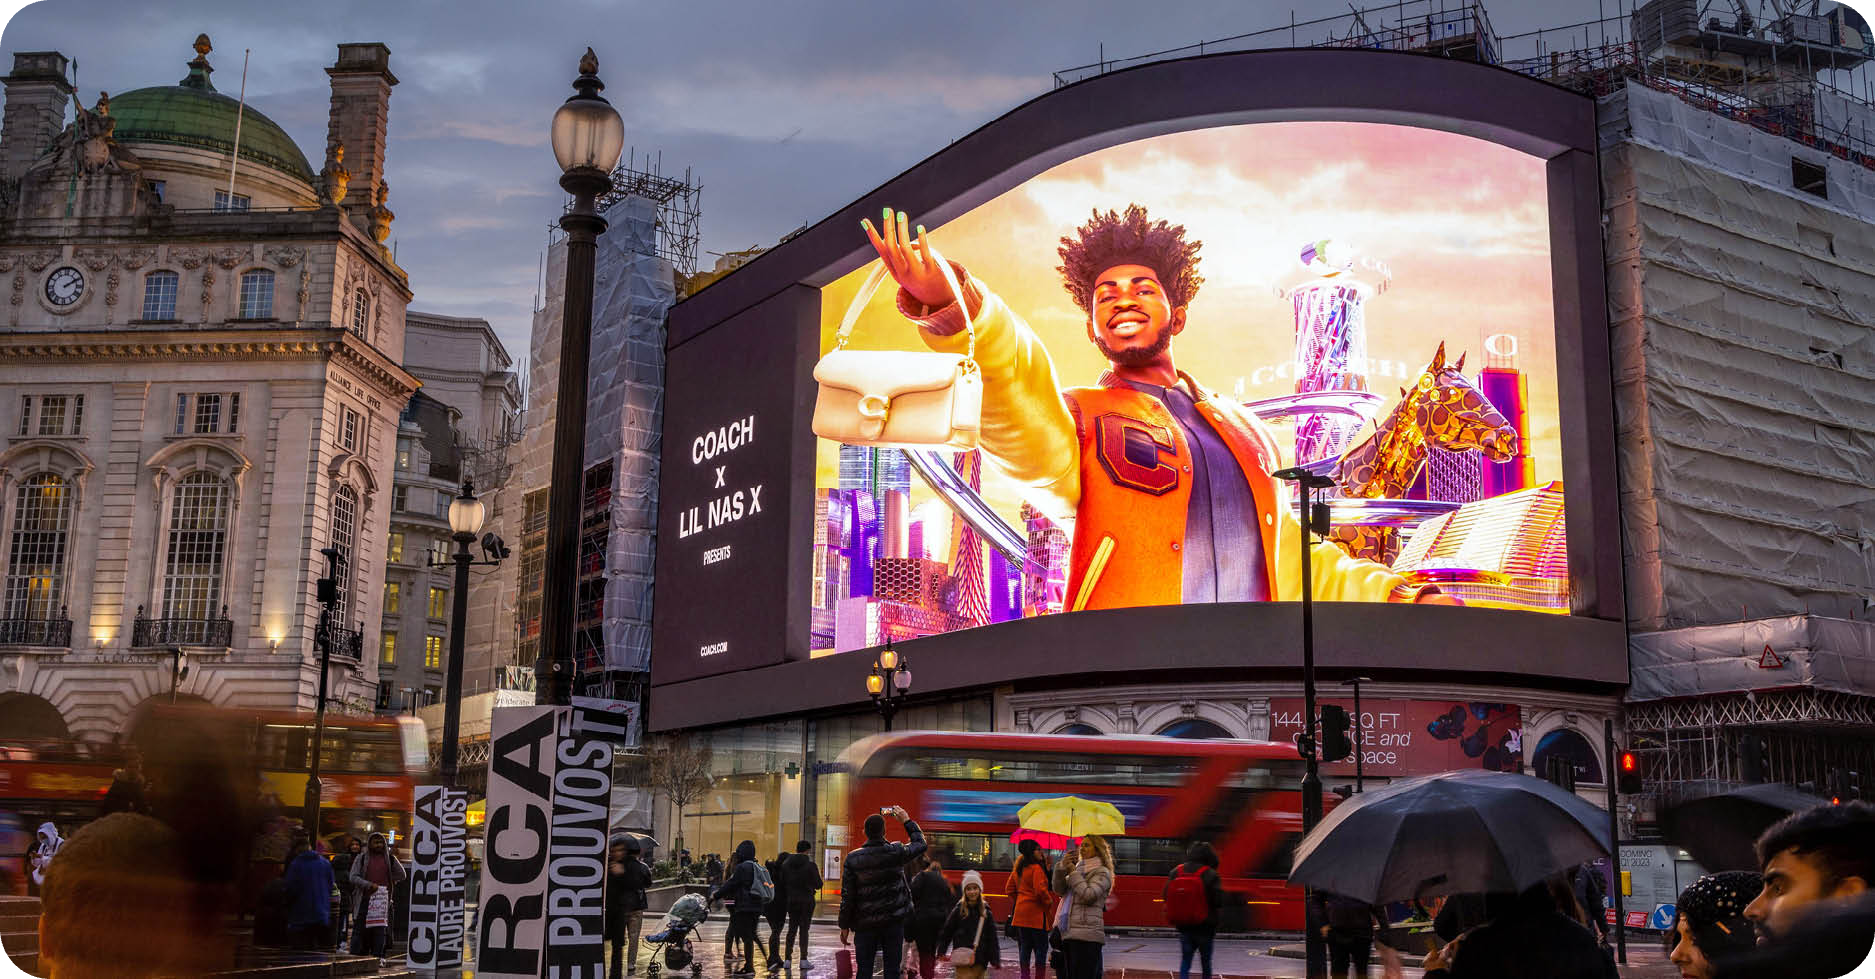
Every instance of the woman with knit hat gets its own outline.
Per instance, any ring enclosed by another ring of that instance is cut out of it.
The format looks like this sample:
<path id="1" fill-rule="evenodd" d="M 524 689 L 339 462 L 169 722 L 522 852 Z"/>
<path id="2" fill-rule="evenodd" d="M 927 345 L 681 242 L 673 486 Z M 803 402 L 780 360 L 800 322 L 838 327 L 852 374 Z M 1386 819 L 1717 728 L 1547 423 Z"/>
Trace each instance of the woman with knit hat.
<path id="1" fill-rule="evenodd" d="M 949 951 L 957 979 L 982 979 L 990 965 L 1000 968 L 1000 946 L 988 904 L 984 899 L 982 877 L 976 870 L 964 872 L 962 879 L 962 897 L 946 918 L 939 935 L 939 952 Z"/>
<path id="2" fill-rule="evenodd" d="M 1746 870 L 1712 874 L 1702 877 L 1680 894 L 1676 904 L 1676 920 L 1672 929 L 1664 933 L 1670 961 L 1679 967 L 1684 979 L 1713 979 L 1721 965 L 1728 959 L 1749 951 L 1755 946 L 1756 932 L 1750 920 L 1744 917 L 1745 909 L 1763 887 L 1760 874 Z"/>

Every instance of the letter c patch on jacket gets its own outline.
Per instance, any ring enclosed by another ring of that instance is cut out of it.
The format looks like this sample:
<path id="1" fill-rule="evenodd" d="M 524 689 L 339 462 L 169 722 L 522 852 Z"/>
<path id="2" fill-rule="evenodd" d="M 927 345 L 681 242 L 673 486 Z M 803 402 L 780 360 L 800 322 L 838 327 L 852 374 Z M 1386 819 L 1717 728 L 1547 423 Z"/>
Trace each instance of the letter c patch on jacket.
<path id="1" fill-rule="evenodd" d="M 1167 428 L 1115 413 L 1106 413 L 1096 419 L 1096 452 L 1101 465 L 1114 483 L 1156 496 L 1170 492 L 1178 486 L 1179 474 L 1176 464 L 1161 458 L 1162 454 L 1176 457 L 1176 444 Z"/>

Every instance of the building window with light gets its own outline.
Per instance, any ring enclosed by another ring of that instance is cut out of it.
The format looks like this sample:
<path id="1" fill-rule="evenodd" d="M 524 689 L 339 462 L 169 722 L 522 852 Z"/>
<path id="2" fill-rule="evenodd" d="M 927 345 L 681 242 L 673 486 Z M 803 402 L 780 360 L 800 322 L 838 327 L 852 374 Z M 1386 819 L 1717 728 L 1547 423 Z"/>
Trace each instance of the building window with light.
<path id="1" fill-rule="evenodd" d="M 425 669 L 441 669 L 443 646 L 444 639 L 440 636 L 431 635 L 426 637 L 425 648 Z"/>
<path id="2" fill-rule="evenodd" d="M 401 584 L 396 582 L 387 582 L 385 586 L 384 609 L 384 614 L 398 614 L 401 610 Z"/>
<path id="3" fill-rule="evenodd" d="M 146 274 L 143 298 L 142 320 L 159 322 L 176 320 L 176 303 L 179 290 L 179 274 L 173 271 L 159 270 Z"/>
<path id="4" fill-rule="evenodd" d="M 394 532 L 390 535 L 390 543 L 388 555 L 388 560 L 393 563 L 401 563 L 404 559 L 404 534 L 400 532 Z"/>
<path id="5" fill-rule="evenodd" d="M 445 588 L 431 587 L 429 590 L 428 617 L 434 619 L 443 619 L 447 613 L 447 604 L 448 592 Z"/>
<path id="6" fill-rule="evenodd" d="M 270 319 L 273 315 L 273 307 L 275 275 L 271 270 L 257 269 L 243 273 L 240 279 L 238 318 L 245 320 Z"/>
<path id="7" fill-rule="evenodd" d="M 232 494 L 229 482 L 213 472 L 197 471 L 183 478 L 176 486 L 170 509 L 161 615 L 173 619 L 206 620 L 217 617 L 222 600 L 222 578 L 225 562 Z"/>
<path id="8" fill-rule="evenodd" d="M 331 546 L 341 554 L 337 570 L 337 599 L 333 605 L 333 619 L 342 629 L 347 621 L 353 570 L 353 558 L 357 526 L 358 500 L 356 492 L 350 486 L 341 486 L 334 495 L 331 510 Z"/>
<path id="9" fill-rule="evenodd" d="M 73 507 L 72 487 L 62 476 L 43 472 L 23 480 L 15 496 L 11 539 L 7 553 L 4 612 L 7 619 L 50 619 L 64 603 L 63 586 Z"/>
<path id="10" fill-rule="evenodd" d="M 392 632 L 385 632 L 381 634 L 380 651 L 380 664 L 386 666 L 394 666 L 396 657 L 396 634 Z"/>
<path id="11" fill-rule="evenodd" d="M 239 392 L 211 392 L 207 393 L 178 393 L 174 434 L 187 435 L 236 434 L 239 426 L 241 401 Z"/>

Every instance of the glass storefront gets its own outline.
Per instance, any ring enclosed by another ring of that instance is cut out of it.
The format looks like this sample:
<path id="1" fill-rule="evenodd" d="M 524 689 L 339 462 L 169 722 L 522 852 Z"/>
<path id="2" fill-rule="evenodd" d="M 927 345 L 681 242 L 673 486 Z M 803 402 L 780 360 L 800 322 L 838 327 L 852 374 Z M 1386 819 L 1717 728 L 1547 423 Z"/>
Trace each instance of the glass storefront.
<path id="1" fill-rule="evenodd" d="M 859 739 L 881 732 L 880 716 L 870 711 L 809 720 L 795 719 L 687 732 L 677 736 L 704 739 L 711 749 L 712 786 L 700 800 L 685 807 L 678 827 L 678 812 L 666 802 L 659 802 L 656 822 L 673 854 L 678 846 L 687 847 L 698 862 L 716 853 L 726 860 L 740 841 L 753 840 L 760 860 L 795 851 L 796 843 L 804 838 L 823 869 L 859 841 L 847 839 L 846 776 L 833 767 L 843 750 Z M 895 728 L 904 730 L 990 731 L 993 723 L 992 699 L 987 694 L 958 701 L 904 708 L 895 719 Z M 830 881 L 825 897 L 837 897 L 837 883 Z"/>

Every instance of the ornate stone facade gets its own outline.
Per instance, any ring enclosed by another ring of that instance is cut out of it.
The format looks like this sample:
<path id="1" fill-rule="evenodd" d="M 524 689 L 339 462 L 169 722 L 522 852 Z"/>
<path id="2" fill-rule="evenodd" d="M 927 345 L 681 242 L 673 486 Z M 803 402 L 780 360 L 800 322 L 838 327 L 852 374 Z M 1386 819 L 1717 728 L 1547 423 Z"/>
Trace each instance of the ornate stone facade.
<path id="1" fill-rule="evenodd" d="M 377 677 L 365 636 L 377 635 L 398 416 L 419 382 L 402 368 L 404 309 L 411 295 L 404 273 L 351 215 L 320 203 L 305 171 L 242 156 L 228 197 L 229 153 L 131 119 L 112 122 L 106 102 L 31 160 L 13 152 L 53 114 L 62 115 L 64 93 L 44 69 L 63 55 L 21 54 L 8 78 L 0 180 L 7 188 L 0 220 L 0 287 L 8 294 L 0 343 L 0 549 L 0 736 L 111 739 L 128 729 L 142 703 L 174 694 L 230 706 L 310 710 L 318 687 L 314 582 L 325 572 L 324 546 L 353 555 L 341 577 L 343 637 L 333 658 L 331 698 L 340 709 L 370 710 Z M 117 105 L 206 97 L 206 39 L 184 85 L 127 93 Z M 8 717 L 46 717 L 44 710 L 8 710 L 33 697 L 55 708 L 64 730 L 12 730 Z M 354 283 L 373 299 L 370 330 L 353 331 Z"/>

